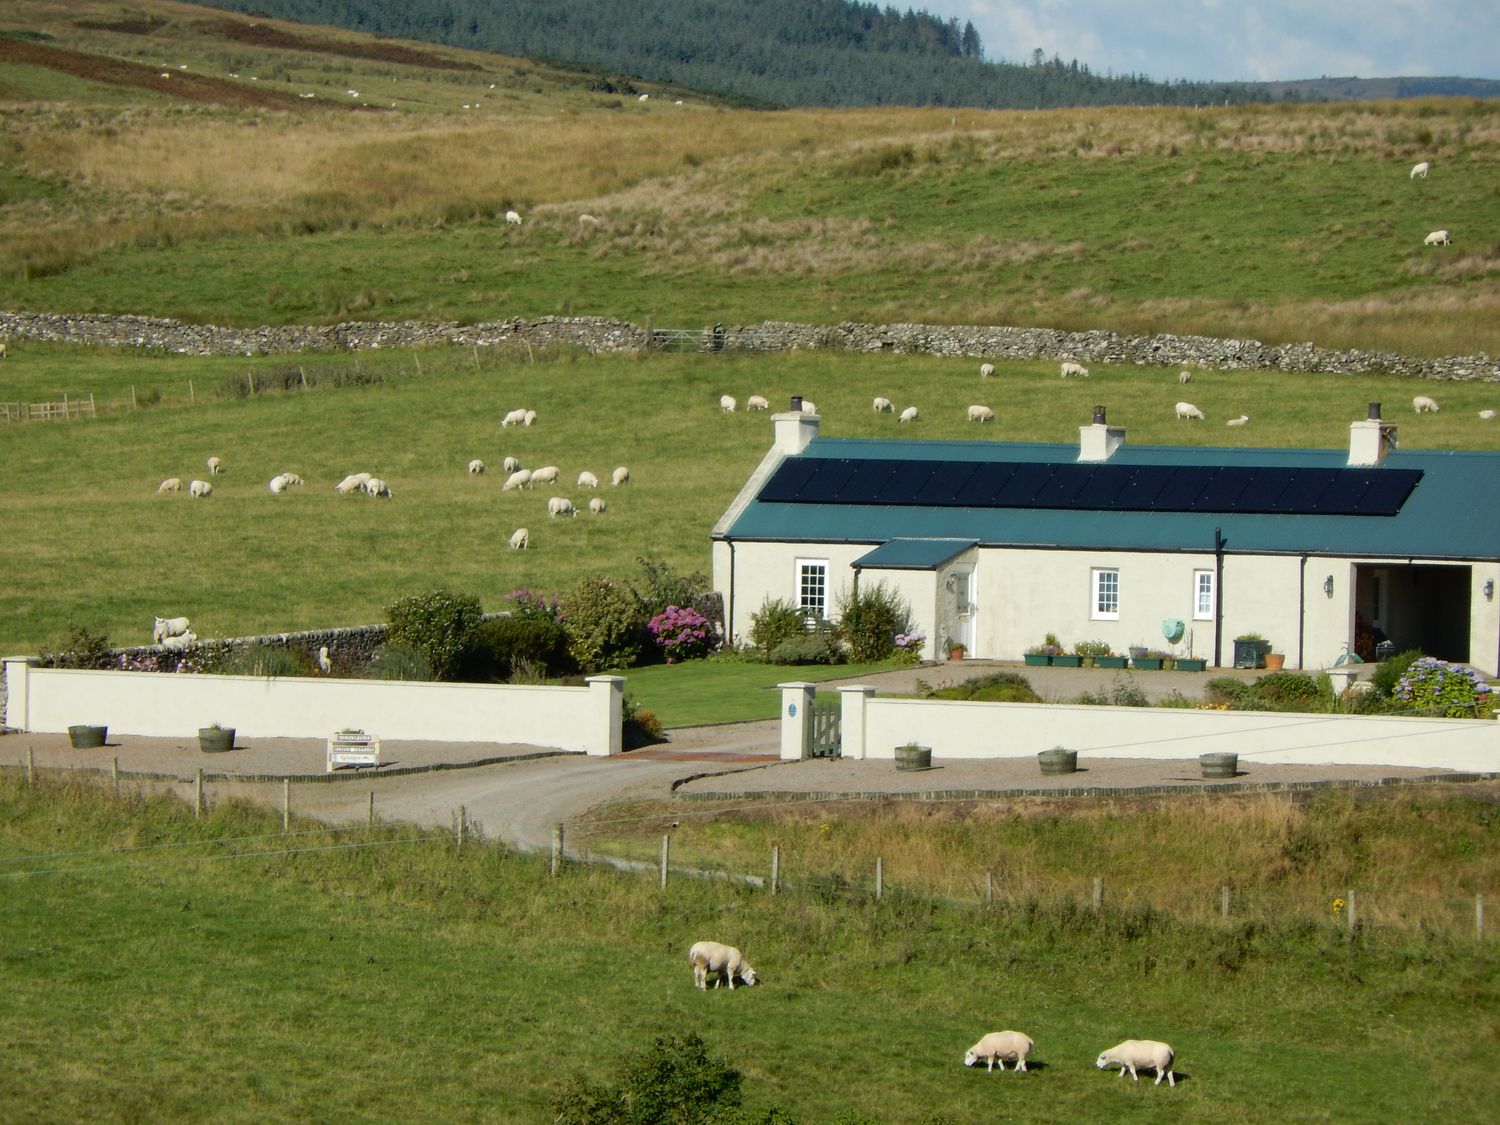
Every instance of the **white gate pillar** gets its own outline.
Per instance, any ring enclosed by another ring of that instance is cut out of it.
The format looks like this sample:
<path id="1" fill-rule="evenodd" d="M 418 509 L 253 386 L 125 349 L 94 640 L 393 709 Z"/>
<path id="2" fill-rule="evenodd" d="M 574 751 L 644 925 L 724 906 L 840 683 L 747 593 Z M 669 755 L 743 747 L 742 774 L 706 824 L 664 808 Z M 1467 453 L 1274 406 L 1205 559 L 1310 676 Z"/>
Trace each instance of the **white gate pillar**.
<path id="1" fill-rule="evenodd" d="M 4 657 L 4 707 L 0 709 L 0 725 L 20 731 L 29 731 L 29 670 L 40 663 L 39 659 L 31 656 Z"/>
<path id="2" fill-rule="evenodd" d="M 780 759 L 785 760 L 801 760 L 809 757 L 812 743 L 812 707 L 816 689 L 813 683 L 796 681 L 777 684 L 782 693 L 780 715 Z"/>
<path id="3" fill-rule="evenodd" d="M 866 730 L 868 701 L 874 697 L 876 690 L 875 686 L 857 685 L 846 685 L 839 688 L 841 704 L 841 756 L 847 758 L 866 759 Z"/>

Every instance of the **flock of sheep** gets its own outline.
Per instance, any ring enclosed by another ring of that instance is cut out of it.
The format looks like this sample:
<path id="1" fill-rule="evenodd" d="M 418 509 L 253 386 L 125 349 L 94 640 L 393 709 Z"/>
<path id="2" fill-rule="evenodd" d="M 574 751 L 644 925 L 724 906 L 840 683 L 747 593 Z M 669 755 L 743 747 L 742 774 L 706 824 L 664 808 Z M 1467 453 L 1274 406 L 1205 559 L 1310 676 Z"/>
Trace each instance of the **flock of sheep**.
<path id="1" fill-rule="evenodd" d="M 690 947 L 688 957 L 692 970 L 694 986 L 705 991 L 712 975 L 714 989 L 726 983 L 732 991 L 738 982 L 750 987 L 758 984 L 759 977 L 738 948 L 711 941 L 698 941 Z M 1124 1041 L 1101 1052 L 1094 1061 L 1097 1069 L 1118 1068 L 1122 1077 L 1127 1073 L 1138 1083 L 1138 1070 L 1155 1070 L 1157 1086 L 1165 1077 L 1170 1087 L 1175 1087 L 1174 1050 L 1167 1044 L 1156 1040 L 1132 1040 Z M 965 1052 L 964 1066 L 973 1067 L 983 1062 L 991 1073 L 997 1064 L 1003 1073 L 1009 1061 L 1015 1070 L 1027 1071 L 1026 1060 L 1035 1047 L 1031 1036 L 1012 1030 L 987 1033 Z"/>
<path id="2" fill-rule="evenodd" d="M 1431 231 L 1424 239 L 1424 246 L 1451 245 L 1452 241 L 1449 229 Z M 1413 166 L 1408 179 L 1414 180 L 1418 178 L 1426 179 L 1432 166 L 1431 161 L 1422 161 Z"/>

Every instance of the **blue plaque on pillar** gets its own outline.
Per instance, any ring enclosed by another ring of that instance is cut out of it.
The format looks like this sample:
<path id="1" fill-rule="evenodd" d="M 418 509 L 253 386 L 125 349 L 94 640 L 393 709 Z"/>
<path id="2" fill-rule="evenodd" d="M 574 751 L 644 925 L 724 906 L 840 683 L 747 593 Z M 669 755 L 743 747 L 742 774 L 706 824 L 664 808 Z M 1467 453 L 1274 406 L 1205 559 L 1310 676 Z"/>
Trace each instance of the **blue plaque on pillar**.
<path id="1" fill-rule="evenodd" d="M 790 703 L 788 709 L 788 713 L 789 717 L 795 717 L 797 713 L 797 705 L 794 703 Z"/>

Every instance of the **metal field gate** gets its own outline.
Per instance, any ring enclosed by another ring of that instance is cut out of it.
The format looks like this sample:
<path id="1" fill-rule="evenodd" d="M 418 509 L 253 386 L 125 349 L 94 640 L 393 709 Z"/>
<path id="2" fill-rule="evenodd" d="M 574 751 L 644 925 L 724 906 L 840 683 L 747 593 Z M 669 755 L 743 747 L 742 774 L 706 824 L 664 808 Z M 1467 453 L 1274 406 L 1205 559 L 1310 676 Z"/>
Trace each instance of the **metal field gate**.
<path id="1" fill-rule="evenodd" d="M 812 707 L 812 730 L 809 756 L 813 758 L 837 758 L 841 756 L 841 717 L 842 703 L 838 695 L 826 700 L 814 699 Z"/>

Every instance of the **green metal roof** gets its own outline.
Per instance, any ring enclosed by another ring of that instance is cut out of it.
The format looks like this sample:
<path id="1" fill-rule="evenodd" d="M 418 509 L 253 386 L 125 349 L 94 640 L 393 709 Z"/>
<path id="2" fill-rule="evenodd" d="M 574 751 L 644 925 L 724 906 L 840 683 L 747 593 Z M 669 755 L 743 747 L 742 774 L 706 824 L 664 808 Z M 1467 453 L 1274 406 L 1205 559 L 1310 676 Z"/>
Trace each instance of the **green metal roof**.
<path id="1" fill-rule="evenodd" d="M 895 538 L 858 559 L 853 564 L 855 568 L 878 569 L 933 570 L 977 544 L 975 539 L 929 539 Z"/>
<path id="2" fill-rule="evenodd" d="M 1421 471 L 1422 477 L 1394 515 L 1261 514 L 1219 511 L 1118 511 L 1007 507 L 937 507 L 915 504 L 787 503 L 753 498 L 721 538 L 740 540 L 885 544 L 894 540 L 967 541 L 987 546 L 1067 549 L 1212 552 L 1218 530 L 1228 552 L 1349 555 L 1409 559 L 1500 560 L 1500 522 L 1494 519 L 1489 491 L 1500 477 L 1500 454 L 1463 451 L 1396 452 L 1389 454 L 1381 467 Z M 1078 448 L 1071 444 L 821 438 L 815 438 L 798 458 L 972 462 L 1023 462 L 1046 465 L 1077 464 Z M 1285 467 L 1346 468 L 1346 450 L 1260 449 L 1122 445 L 1109 460 L 1108 465 Z"/>

